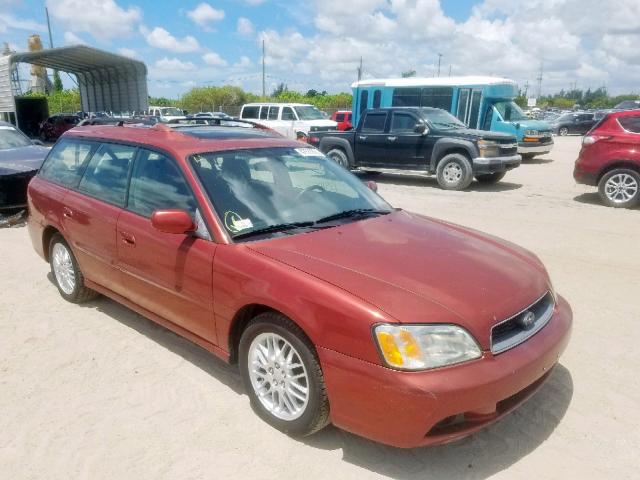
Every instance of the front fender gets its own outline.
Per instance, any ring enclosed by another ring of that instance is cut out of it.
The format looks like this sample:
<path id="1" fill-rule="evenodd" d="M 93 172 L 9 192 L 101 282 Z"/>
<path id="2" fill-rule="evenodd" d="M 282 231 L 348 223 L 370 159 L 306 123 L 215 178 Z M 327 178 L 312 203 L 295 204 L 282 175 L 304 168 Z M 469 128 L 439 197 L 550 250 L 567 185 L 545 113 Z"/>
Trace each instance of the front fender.
<path id="1" fill-rule="evenodd" d="M 471 159 L 478 157 L 479 153 L 477 147 L 472 141 L 458 138 L 440 138 L 435 144 L 432 152 L 430 166 L 431 171 L 435 171 L 439 160 L 444 156 L 447 151 L 454 150 L 462 150 L 466 152 Z"/>

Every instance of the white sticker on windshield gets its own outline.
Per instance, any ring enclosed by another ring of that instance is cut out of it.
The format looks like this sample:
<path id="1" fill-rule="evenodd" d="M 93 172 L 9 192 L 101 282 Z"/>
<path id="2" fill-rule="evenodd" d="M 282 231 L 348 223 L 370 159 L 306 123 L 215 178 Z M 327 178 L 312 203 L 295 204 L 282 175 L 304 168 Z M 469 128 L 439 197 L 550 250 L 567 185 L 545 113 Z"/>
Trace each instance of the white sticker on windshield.
<path id="1" fill-rule="evenodd" d="M 15 130 L 15 128 L 8 126 L 4 126 L 0 125 L 0 130 Z"/>
<path id="2" fill-rule="evenodd" d="M 225 225 L 230 232 L 235 233 L 248 229 L 253 227 L 252 221 L 248 218 L 244 219 L 239 216 L 236 212 L 230 211 L 226 211 L 224 217 Z"/>
<path id="3" fill-rule="evenodd" d="M 251 220 L 247 218 L 248 219 L 242 219 L 234 221 L 234 225 L 237 231 L 238 230 L 239 231 L 248 229 L 253 227 L 252 221 Z"/>
<path id="4" fill-rule="evenodd" d="M 298 148 L 294 150 L 302 156 L 309 157 L 323 157 L 324 155 L 318 150 L 314 148 Z"/>

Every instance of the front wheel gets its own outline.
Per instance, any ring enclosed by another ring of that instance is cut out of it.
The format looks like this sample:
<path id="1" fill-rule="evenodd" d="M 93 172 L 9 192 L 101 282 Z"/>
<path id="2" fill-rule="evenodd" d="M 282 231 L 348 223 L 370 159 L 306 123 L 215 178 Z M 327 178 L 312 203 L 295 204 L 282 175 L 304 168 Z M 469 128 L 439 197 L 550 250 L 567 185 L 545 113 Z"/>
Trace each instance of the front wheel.
<path id="1" fill-rule="evenodd" d="M 498 182 L 503 179 L 507 172 L 495 172 L 497 173 L 485 174 L 479 174 L 475 176 L 476 180 L 480 183 L 485 184 L 494 184 Z"/>
<path id="2" fill-rule="evenodd" d="M 326 154 L 327 157 L 335 162 L 344 168 L 350 171 L 351 166 L 347 155 L 345 151 L 339 148 L 330 149 Z"/>
<path id="3" fill-rule="evenodd" d="M 464 190 L 470 185 L 473 179 L 473 172 L 471 164 L 467 157 L 458 153 L 453 153 L 445 156 L 438 164 L 436 171 L 436 175 L 438 183 L 443 189 L 450 190 Z"/>
<path id="4" fill-rule="evenodd" d="M 603 175 L 598 184 L 598 188 L 599 194 L 603 202 L 607 205 L 616 208 L 630 208 L 640 203 L 640 174 L 630 169 L 615 169 Z"/>
<path id="5" fill-rule="evenodd" d="M 329 404 L 321 368 L 312 344 L 299 327 L 286 317 L 274 312 L 268 312 L 260 315 L 251 321 L 241 336 L 239 348 L 239 363 L 241 376 L 253 408 L 260 417 L 274 427 L 286 433 L 304 436 L 312 434 L 327 425 L 329 421 Z"/>
<path id="6" fill-rule="evenodd" d="M 569 132 L 568 128 L 566 127 L 562 127 L 558 130 L 558 134 L 561 136 L 567 136 Z"/>

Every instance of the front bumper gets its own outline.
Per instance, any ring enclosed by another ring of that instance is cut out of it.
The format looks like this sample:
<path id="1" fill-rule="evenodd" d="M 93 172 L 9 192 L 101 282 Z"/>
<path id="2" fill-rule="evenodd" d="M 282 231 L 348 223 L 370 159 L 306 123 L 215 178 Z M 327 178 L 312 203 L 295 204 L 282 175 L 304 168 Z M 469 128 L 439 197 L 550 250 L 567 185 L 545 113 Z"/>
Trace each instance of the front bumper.
<path id="1" fill-rule="evenodd" d="M 473 159 L 473 167 L 474 173 L 484 174 L 485 173 L 494 173 L 506 171 L 517 167 L 521 164 L 522 158 L 520 155 L 516 154 L 508 157 L 478 157 Z"/>
<path id="2" fill-rule="evenodd" d="M 539 143 L 529 142 L 523 143 L 525 142 L 518 143 L 518 153 L 523 154 L 544 154 L 549 153 L 552 149 L 554 143 L 552 140 L 548 143 L 541 144 Z"/>
<path id="3" fill-rule="evenodd" d="M 318 352 L 322 365 L 331 407 L 331 420 L 338 427 L 379 442 L 403 448 L 449 443 L 482 429 L 510 412 L 532 396 L 548 377 L 570 339 L 572 320 L 572 312 L 567 302 L 559 296 L 553 316 L 545 327 L 521 345 L 495 356 L 486 351 L 481 359 L 454 366 L 419 372 L 402 372 L 366 362 L 337 352 L 319 347 Z"/>

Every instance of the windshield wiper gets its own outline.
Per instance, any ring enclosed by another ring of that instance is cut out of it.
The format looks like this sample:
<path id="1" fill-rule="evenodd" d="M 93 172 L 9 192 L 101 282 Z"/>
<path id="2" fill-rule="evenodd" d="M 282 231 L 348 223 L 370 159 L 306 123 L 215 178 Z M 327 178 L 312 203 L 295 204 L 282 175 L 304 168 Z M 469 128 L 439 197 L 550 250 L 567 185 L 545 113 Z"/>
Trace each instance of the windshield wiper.
<path id="1" fill-rule="evenodd" d="M 372 214 L 385 215 L 391 212 L 387 210 L 369 209 L 364 209 L 353 209 L 344 211 L 328 216 L 321 218 L 314 223 L 323 223 L 343 218 L 347 218 L 365 215 Z"/>
<path id="2" fill-rule="evenodd" d="M 237 234 L 232 237 L 234 239 L 244 238 L 252 236 L 261 234 L 279 232 L 283 232 L 300 228 L 313 228 L 315 222 L 309 221 L 302 222 L 295 222 L 279 224 L 269 226 Z"/>

